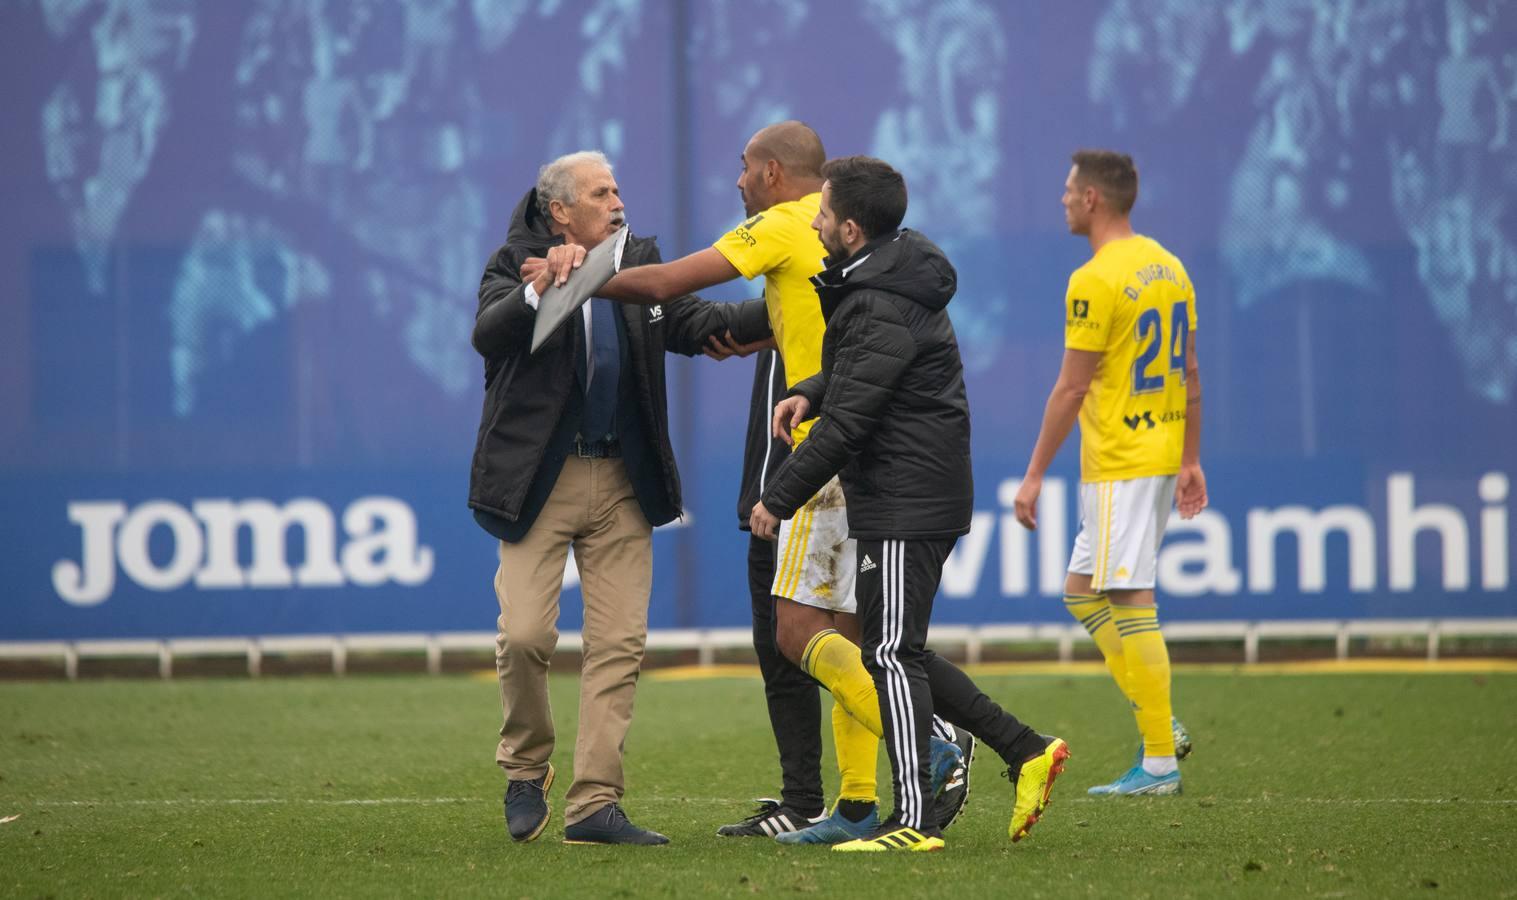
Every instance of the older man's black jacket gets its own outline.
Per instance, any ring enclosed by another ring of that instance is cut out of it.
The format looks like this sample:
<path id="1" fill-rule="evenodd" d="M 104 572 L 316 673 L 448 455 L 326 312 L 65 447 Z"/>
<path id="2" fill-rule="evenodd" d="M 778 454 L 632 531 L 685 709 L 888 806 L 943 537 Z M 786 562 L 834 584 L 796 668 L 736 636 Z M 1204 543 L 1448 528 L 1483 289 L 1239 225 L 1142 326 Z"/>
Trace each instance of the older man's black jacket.
<path id="1" fill-rule="evenodd" d="M 863 539 L 940 539 L 960 536 L 970 529 L 973 500 L 969 413 L 958 344 L 946 308 L 956 289 L 956 272 L 939 248 L 915 231 L 904 230 L 873 240 L 847 260 L 833 264 L 814 277 L 826 323 L 821 372 L 795 385 L 789 393 L 807 397 L 818 420 L 804 441 L 768 482 L 762 498 L 768 511 L 787 519 L 835 474 L 840 474 L 852 537 Z"/>
<path id="2" fill-rule="evenodd" d="M 535 520 L 570 452 L 584 397 L 576 379 L 576 360 L 585 353 L 583 330 L 572 317 L 534 354 L 529 351 L 536 311 L 526 304 L 518 268 L 527 257 L 540 256 L 563 239 L 552 234 L 537 208 L 535 190 L 528 193 L 515 209 L 506 243 L 494 255 L 483 274 L 472 344 L 484 358 L 485 398 L 471 469 L 469 507 L 510 523 L 519 538 Z M 627 328 L 622 384 L 625 402 L 635 403 L 639 416 L 620 425 L 623 459 L 644 514 L 655 527 L 682 514 L 681 485 L 668 432 L 664 360 L 666 350 L 694 356 L 709 336 L 731 330 L 743 342 L 757 340 L 770 334 L 762 300 L 741 304 L 713 303 L 688 295 L 654 307 L 617 304 Z M 629 236 L 622 254 L 623 268 L 661 261 L 654 239 Z"/>

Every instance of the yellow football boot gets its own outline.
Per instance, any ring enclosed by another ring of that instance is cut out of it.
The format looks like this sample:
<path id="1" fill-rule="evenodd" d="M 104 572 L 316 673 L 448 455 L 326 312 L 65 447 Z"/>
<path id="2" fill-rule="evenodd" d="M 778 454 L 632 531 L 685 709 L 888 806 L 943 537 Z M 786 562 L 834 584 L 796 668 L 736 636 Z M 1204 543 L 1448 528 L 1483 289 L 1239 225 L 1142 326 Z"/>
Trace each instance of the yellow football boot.
<path id="1" fill-rule="evenodd" d="M 946 843 L 942 837 L 923 833 L 915 829 L 902 825 L 893 817 L 868 836 L 834 845 L 831 850 L 839 852 L 882 852 L 891 851 L 930 852 L 945 849 Z"/>
<path id="2" fill-rule="evenodd" d="M 1026 837 L 1032 826 L 1037 823 L 1050 801 L 1051 790 L 1055 780 L 1064 770 L 1066 761 L 1071 755 L 1066 743 L 1062 738 L 1051 737 L 1040 755 L 1024 761 L 1015 782 L 1015 805 L 1008 831 L 1012 841 L 1016 842 Z"/>

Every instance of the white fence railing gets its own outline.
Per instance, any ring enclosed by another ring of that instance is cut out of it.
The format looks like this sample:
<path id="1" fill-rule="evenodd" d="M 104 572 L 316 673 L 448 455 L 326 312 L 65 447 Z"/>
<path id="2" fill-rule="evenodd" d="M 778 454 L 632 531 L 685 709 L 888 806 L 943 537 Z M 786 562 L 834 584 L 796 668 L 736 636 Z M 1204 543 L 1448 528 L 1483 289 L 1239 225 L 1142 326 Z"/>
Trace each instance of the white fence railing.
<path id="1" fill-rule="evenodd" d="M 334 675 L 347 673 L 349 653 L 425 653 L 427 672 L 440 673 L 446 652 L 494 652 L 494 632 L 448 632 L 279 636 L 243 638 L 181 638 L 0 642 L 0 659 L 25 660 L 61 659 L 67 679 L 77 679 L 82 659 L 156 658 L 160 677 L 171 678 L 176 658 L 244 657 L 249 676 L 260 676 L 265 655 L 328 655 Z M 1260 640 L 1333 639 L 1336 659 L 1348 659 L 1351 640 L 1362 637 L 1413 637 L 1425 640 L 1427 660 L 1437 660 L 1442 638 L 1517 637 L 1517 619 L 1414 619 L 1170 622 L 1163 627 L 1168 642 L 1240 641 L 1245 664 L 1258 662 Z M 968 664 L 981 662 L 986 645 L 1034 642 L 1055 643 L 1059 662 L 1072 661 L 1076 642 L 1091 640 L 1077 624 L 935 625 L 928 636 L 933 645 L 962 647 Z M 653 630 L 648 635 L 649 650 L 695 650 L 700 665 L 713 665 L 717 651 L 751 646 L 751 632 L 748 628 Z M 568 631 L 560 636 L 559 649 L 573 652 L 582 647 L 580 633 Z"/>

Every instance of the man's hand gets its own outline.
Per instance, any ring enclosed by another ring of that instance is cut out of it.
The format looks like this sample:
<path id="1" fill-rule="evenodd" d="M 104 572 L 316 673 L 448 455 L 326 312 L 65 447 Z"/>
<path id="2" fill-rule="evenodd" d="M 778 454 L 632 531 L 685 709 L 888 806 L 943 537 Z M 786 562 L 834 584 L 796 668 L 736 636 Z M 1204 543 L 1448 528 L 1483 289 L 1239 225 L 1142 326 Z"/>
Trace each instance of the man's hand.
<path id="1" fill-rule="evenodd" d="M 531 282 L 533 289 L 539 297 L 545 292 L 549 285 L 562 286 L 573 271 L 581 266 L 587 252 L 583 246 L 571 244 L 563 244 L 549 249 L 547 257 L 531 257 L 523 261 L 519 271 L 523 282 Z"/>
<path id="2" fill-rule="evenodd" d="M 1177 505 L 1182 519 L 1189 519 L 1194 517 L 1208 505 L 1205 477 L 1201 465 L 1197 464 L 1182 465 L 1177 477 L 1176 496 Z"/>
<path id="3" fill-rule="evenodd" d="M 551 284 L 558 287 L 565 284 L 573 270 L 581 267 L 587 252 L 585 247 L 574 244 L 563 244 L 549 249 L 547 260 L 548 271 Z"/>
<path id="4" fill-rule="evenodd" d="M 769 541 L 775 541 L 780 520 L 770 513 L 760 500 L 753 508 L 750 517 L 750 529 L 753 536 Z"/>
<path id="5" fill-rule="evenodd" d="M 809 399 L 798 395 L 785 398 L 776 405 L 772 422 L 772 434 L 789 445 L 794 446 L 791 430 L 805 420 L 810 407 Z"/>
<path id="6" fill-rule="evenodd" d="M 759 350 L 772 348 L 776 346 L 772 336 L 751 343 L 741 344 L 736 342 L 729 329 L 724 336 L 713 335 L 709 337 L 707 345 L 703 352 L 709 358 L 719 361 L 734 357 L 745 357 Z"/>
<path id="7" fill-rule="evenodd" d="M 1024 477 L 1019 488 L 1014 500 L 1014 513 L 1018 522 L 1029 530 L 1036 530 L 1036 511 L 1042 484 L 1042 477 Z"/>
<path id="8" fill-rule="evenodd" d="M 541 257 L 530 257 L 521 264 L 519 273 L 522 283 L 530 283 L 539 298 L 546 288 L 548 281 L 547 273 L 548 267 L 548 261 Z"/>

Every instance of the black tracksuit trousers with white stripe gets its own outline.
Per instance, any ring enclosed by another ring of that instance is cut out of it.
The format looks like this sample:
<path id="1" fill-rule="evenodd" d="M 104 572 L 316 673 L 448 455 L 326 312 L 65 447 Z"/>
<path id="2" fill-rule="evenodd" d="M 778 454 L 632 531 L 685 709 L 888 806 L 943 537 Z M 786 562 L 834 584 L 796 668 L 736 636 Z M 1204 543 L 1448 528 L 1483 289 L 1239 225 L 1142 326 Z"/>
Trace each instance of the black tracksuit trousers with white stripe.
<path id="1" fill-rule="evenodd" d="M 935 540 L 858 540 L 859 568 L 855 588 L 863 639 L 862 658 L 875 683 L 880 702 L 884 737 L 891 763 L 896 818 L 906 826 L 933 833 L 929 743 L 934 712 L 957 728 L 964 728 L 994 749 L 1016 773 L 1022 760 L 1043 750 L 1043 738 L 992 701 L 956 666 L 925 648 L 928 625 L 943 566 L 957 539 Z"/>

